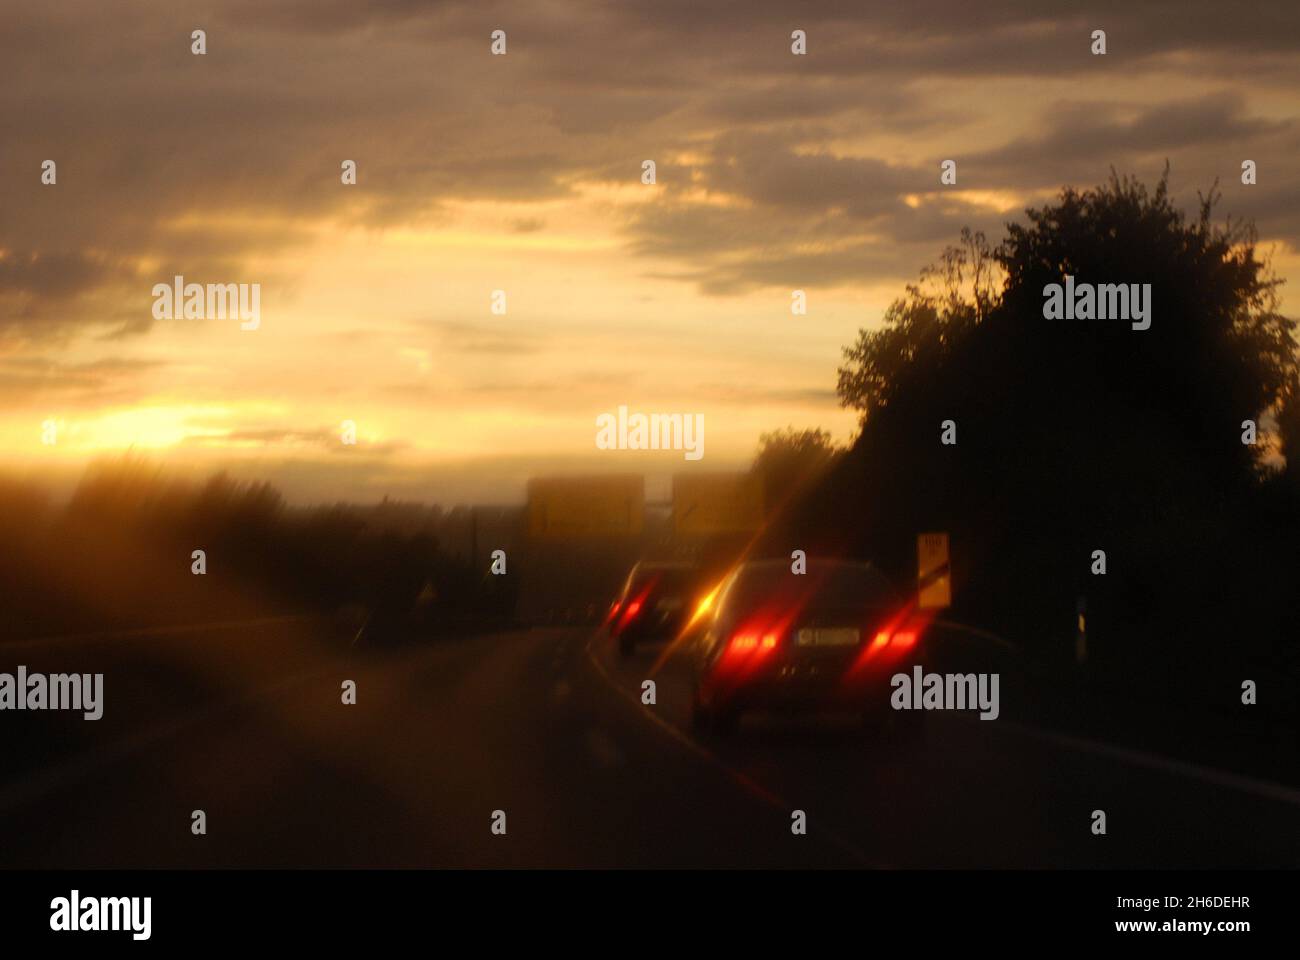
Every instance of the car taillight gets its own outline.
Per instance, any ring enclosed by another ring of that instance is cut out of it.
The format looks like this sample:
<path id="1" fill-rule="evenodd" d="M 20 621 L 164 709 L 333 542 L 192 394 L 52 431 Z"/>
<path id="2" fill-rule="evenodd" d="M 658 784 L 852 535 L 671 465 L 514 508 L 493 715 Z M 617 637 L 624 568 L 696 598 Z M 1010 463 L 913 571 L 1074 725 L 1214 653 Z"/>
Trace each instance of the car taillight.
<path id="1" fill-rule="evenodd" d="M 894 645 L 902 649 L 907 649 L 914 645 L 918 635 L 913 631 L 899 631 L 891 638 Z"/>
<path id="2" fill-rule="evenodd" d="M 902 629 L 896 630 L 882 629 L 875 634 L 869 650 L 877 651 L 890 644 L 896 649 L 907 649 L 914 645 L 917 639 L 917 632 L 913 629 Z"/>
<path id="3" fill-rule="evenodd" d="M 641 611 L 650 591 L 646 590 L 636 597 L 627 601 L 622 607 L 621 614 L 617 616 L 615 631 L 623 631 L 636 618 Z"/>
<path id="4" fill-rule="evenodd" d="M 917 615 L 909 610 L 904 610 L 882 625 L 877 627 L 870 642 L 865 644 L 849 673 L 851 677 L 879 658 L 884 662 L 892 662 L 915 647 L 928 623 L 928 617 Z"/>
<path id="5" fill-rule="evenodd" d="M 773 632 L 760 633 L 754 632 L 746 632 L 734 635 L 729 645 L 731 650 L 744 653 L 759 652 L 767 652 L 775 649 L 778 643 L 778 635 Z"/>

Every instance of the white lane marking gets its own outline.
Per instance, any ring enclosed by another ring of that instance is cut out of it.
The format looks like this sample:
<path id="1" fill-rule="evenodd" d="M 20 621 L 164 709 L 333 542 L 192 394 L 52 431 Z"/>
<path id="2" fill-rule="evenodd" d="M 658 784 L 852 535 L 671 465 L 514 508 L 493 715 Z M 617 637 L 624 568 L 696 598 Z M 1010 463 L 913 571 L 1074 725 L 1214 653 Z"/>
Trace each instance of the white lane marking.
<path id="1" fill-rule="evenodd" d="M 1001 728 L 1036 739 L 1173 775 L 1195 780 L 1300 807 L 1300 791 L 1283 785 L 1142 751 L 1043 729 L 1011 721 L 1000 721 Z"/>
<path id="2" fill-rule="evenodd" d="M 952 621 L 941 619 L 932 620 L 932 626 L 939 626 L 960 631 L 984 639 L 989 640 L 1010 650 L 1019 651 L 1019 645 L 988 631 Z"/>
<path id="3" fill-rule="evenodd" d="M 595 633 L 585 649 L 588 659 L 612 690 L 626 702 L 634 706 L 638 714 L 648 719 L 679 744 L 700 758 L 713 764 L 740 786 L 774 808 L 788 815 L 796 806 L 727 763 L 652 710 L 646 710 L 639 698 L 624 689 L 606 669 L 594 652 L 594 644 L 601 634 Z M 869 856 L 834 830 L 821 826 L 817 832 L 850 856 L 873 869 L 889 869 L 888 865 Z M 819 816 L 815 818 L 824 823 Z"/>
<path id="4" fill-rule="evenodd" d="M 1028 737 L 1145 768 L 1300 807 L 1300 790 L 1281 784 L 1109 743 L 1067 734 L 1025 724 L 1003 720 L 1000 727 Z M 957 629 L 991 640 L 1009 649 L 1018 650 L 1018 645 L 987 631 L 944 620 L 935 620 L 934 624 Z"/>

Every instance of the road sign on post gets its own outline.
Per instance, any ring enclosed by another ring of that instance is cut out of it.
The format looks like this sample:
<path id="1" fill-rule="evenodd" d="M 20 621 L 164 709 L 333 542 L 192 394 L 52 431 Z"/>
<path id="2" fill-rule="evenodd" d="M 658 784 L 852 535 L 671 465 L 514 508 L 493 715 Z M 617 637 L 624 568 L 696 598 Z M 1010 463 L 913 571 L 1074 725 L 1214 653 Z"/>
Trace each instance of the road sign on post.
<path id="1" fill-rule="evenodd" d="M 920 609 L 939 609 L 949 607 L 952 601 L 951 574 L 949 555 L 949 538 L 947 532 L 921 533 L 917 540 L 918 574 L 918 605 Z"/>
<path id="2" fill-rule="evenodd" d="M 577 477 L 540 477 L 530 480 L 528 486 L 528 533 L 532 539 L 566 539 L 636 537 L 643 532 L 645 507 L 644 478 L 638 474 Z"/>
<path id="3" fill-rule="evenodd" d="M 675 534 L 681 537 L 705 537 L 718 535 L 751 533 L 761 529 L 763 521 L 763 489 L 760 479 L 748 473 L 714 473 L 694 474 L 680 473 L 673 476 L 673 525 Z"/>

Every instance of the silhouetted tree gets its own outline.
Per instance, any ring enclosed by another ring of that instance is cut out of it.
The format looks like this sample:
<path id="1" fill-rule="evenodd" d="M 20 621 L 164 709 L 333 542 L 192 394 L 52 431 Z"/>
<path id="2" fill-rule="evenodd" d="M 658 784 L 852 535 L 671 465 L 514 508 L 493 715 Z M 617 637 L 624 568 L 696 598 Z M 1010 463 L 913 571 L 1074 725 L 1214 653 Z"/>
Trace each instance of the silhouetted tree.
<path id="1" fill-rule="evenodd" d="M 906 389 L 915 375 L 932 372 L 942 366 L 962 337 L 983 320 L 998 301 L 997 277 L 998 263 L 984 233 L 963 228 L 959 245 L 946 247 L 939 263 L 922 270 L 922 284 L 908 285 L 905 296 L 893 302 L 886 311 L 883 328 L 873 331 L 860 330 L 858 342 L 844 350 L 847 365 L 839 369 L 837 389 L 843 405 L 860 410 L 865 418 L 874 410 L 884 408 L 897 391 Z"/>
<path id="2" fill-rule="evenodd" d="M 832 464 L 839 453 L 832 444 L 830 432 L 819 429 L 797 430 L 792 426 L 785 429 L 762 434 L 760 438 L 760 448 L 750 470 L 762 479 L 764 496 L 769 513 L 784 506 L 789 500 L 818 479 Z"/>
<path id="3" fill-rule="evenodd" d="M 1243 445 L 1241 421 L 1275 415 L 1283 451 L 1299 446 L 1295 324 L 1278 310 L 1278 280 L 1257 255 L 1254 230 L 1247 224 L 1213 222 L 1217 192 L 1201 198 L 1198 215 L 1189 220 L 1168 198 L 1166 171 L 1154 190 L 1114 174 L 1106 185 L 1081 192 L 1071 189 L 1009 229 L 996 249 L 971 232 L 887 310 L 883 329 L 862 332 L 846 353 L 838 384 L 842 404 L 863 412 L 862 434 L 809 509 L 822 532 L 834 532 L 846 549 L 873 556 L 905 574 L 911 566 L 916 533 L 937 528 L 953 533 L 959 603 L 994 618 L 1020 617 L 1031 628 L 1072 621 L 1075 594 L 1086 592 L 1103 607 L 1136 623 L 1218 591 L 1248 606 L 1244 577 L 1230 587 L 1231 569 L 1251 547 L 1243 538 L 1261 476 L 1267 475 L 1270 444 Z M 1070 275 L 1079 283 L 1151 283 L 1152 321 L 1148 330 L 1133 330 L 1127 321 L 1044 319 L 1044 287 Z M 1108 550 L 1108 576 L 1090 575 L 1091 550 Z M 956 422 L 957 445 L 940 444 L 941 422 Z"/>

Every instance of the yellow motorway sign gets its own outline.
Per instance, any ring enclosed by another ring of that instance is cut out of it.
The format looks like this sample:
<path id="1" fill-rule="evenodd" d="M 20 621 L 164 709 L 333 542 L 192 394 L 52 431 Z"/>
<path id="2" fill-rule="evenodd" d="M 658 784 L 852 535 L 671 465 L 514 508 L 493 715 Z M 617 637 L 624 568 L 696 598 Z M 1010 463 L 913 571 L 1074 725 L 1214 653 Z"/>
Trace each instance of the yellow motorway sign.
<path id="1" fill-rule="evenodd" d="M 949 554 L 949 538 L 946 532 L 919 534 L 917 541 L 918 571 L 918 606 L 922 609 L 936 609 L 950 607 L 952 600 L 951 577 Z"/>
<path id="2" fill-rule="evenodd" d="M 763 490 L 760 478 L 747 473 L 682 474 L 673 476 L 673 524 L 676 535 L 697 536 L 754 532 L 763 524 Z"/>
<path id="3" fill-rule="evenodd" d="M 611 475 L 605 476 L 553 477 L 532 478 L 528 484 L 528 532 L 534 539 L 639 535 L 643 531 L 645 507 L 644 478 L 639 475 Z"/>

